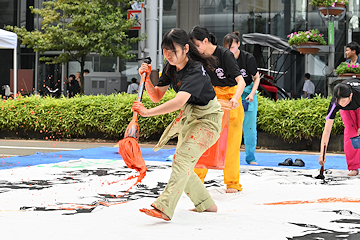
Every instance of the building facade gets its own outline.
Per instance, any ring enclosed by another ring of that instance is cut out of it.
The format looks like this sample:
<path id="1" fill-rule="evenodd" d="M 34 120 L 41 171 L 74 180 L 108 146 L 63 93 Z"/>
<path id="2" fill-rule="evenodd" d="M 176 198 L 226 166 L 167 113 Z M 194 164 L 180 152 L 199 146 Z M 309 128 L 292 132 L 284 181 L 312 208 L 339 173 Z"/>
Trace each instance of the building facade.
<path id="1" fill-rule="evenodd" d="M 180 27 L 187 31 L 193 26 L 199 24 L 206 27 L 215 34 L 220 45 L 223 37 L 229 32 L 238 31 L 242 34 L 251 33 L 260 33 L 269 34 L 284 38 L 291 32 L 313 29 L 318 29 L 328 40 L 328 24 L 325 19 L 321 17 L 318 10 L 309 5 L 309 0 L 163 0 L 163 21 L 162 29 L 163 33 L 174 27 Z M 272 67 L 274 71 L 282 72 L 282 67 L 277 68 L 271 65 L 277 60 L 277 65 L 283 67 L 290 66 L 286 74 L 279 78 L 277 84 L 296 97 L 301 93 L 305 71 L 313 75 L 312 79 L 315 83 L 317 92 L 327 95 L 326 84 L 328 53 L 320 51 L 317 55 L 299 56 L 292 56 L 286 60 L 274 53 L 270 56 L 270 49 L 264 48 L 261 55 L 269 57 L 269 61 L 259 62 L 259 68 L 267 68 Z M 36 54 L 25 46 L 19 45 L 18 58 L 18 69 L 34 69 L 33 83 L 37 79 L 37 85 L 29 86 L 29 88 L 35 89 L 41 92 L 46 85 L 53 88 L 61 84 L 63 66 L 57 65 L 46 65 L 41 62 L 36 63 Z M 360 41 L 359 14 L 360 8 L 359 0 L 350 0 L 345 18 L 334 22 L 335 42 L 335 58 L 334 67 L 344 60 L 344 46 L 351 41 Z M 44 0 L 0 0 L 0 26 L 9 25 L 24 26 L 29 30 L 37 29 L 41 21 L 29 11 L 29 6 L 41 7 Z M 132 77 L 138 65 L 135 59 L 127 62 L 119 60 L 115 57 L 104 57 L 94 54 L 88 56 L 86 66 L 90 71 L 99 72 L 119 71 Z M 10 84 L 10 70 L 12 66 L 12 50 L 0 50 L 0 72 L 1 76 L 0 85 Z M 65 67 L 65 76 L 79 70 L 76 62 L 69 62 Z M 242 45 L 241 48 L 251 52 L 255 50 L 251 45 Z M 138 46 L 134 44 L 132 52 L 138 54 Z M 47 55 L 55 55 L 60 53 L 54 51 L 45 53 Z M 136 36 L 139 32 L 132 29 L 130 34 Z"/>

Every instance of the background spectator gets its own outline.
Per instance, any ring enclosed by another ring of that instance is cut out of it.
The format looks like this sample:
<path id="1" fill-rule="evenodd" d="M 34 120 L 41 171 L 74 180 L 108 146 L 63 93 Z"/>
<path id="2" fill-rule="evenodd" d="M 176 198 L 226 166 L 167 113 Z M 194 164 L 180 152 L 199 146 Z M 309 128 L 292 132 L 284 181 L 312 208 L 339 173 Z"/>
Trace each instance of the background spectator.
<path id="1" fill-rule="evenodd" d="M 303 86 L 304 96 L 304 98 L 309 98 L 309 99 L 313 98 L 315 91 L 315 86 L 311 80 L 310 79 L 310 75 L 311 74 L 307 73 L 305 75 L 305 82 Z"/>
<path id="2" fill-rule="evenodd" d="M 131 84 L 128 86 L 127 93 L 132 94 L 137 94 L 138 92 L 139 87 L 137 83 L 137 79 L 136 78 L 132 78 L 131 80 Z"/>

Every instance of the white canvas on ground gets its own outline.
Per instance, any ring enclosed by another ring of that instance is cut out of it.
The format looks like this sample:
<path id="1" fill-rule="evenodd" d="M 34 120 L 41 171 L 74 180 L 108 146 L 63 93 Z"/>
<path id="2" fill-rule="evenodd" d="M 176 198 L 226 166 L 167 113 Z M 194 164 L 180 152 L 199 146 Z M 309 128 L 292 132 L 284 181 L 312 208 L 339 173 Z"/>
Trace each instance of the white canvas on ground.
<path id="1" fill-rule="evenodd" d="M 138 210 L 149 206 L 159 196 L 166 185 L 171 173 L 171 163 L 146 161 L 148 169 L 146 177 L 138 184 L 125 193 L 136 181 L 136 172 L 126 167 L 123 161 L 107 159 L 79 159 L 65 162 L 7 169 L 1 170 L 0 191 L 0 214 L 1 238 L 6 240 L 35 239 L 39 240 L 76 239 L 232 239 L 265 239 L 269 240 L 292 239 L 340 239 L 355 239 L 360 233 L 360 193 L 358 189 L 360 177 L 347 177 L 347 170 L 326 170 L 325 181 L 313 178 L 318 174 L 318 170 L 288 169 L 274 167 L 240 166 L 240 181 L 244 191 L 234 194 L 226 194 L 223 182 L 223 172 L 219 170 L 210 170 L 205 180 L 205 184 L 219 209 L 218 213 L 197 213 L 188 210 L 194 207 L 188 197 L 183 194 L 177 206 L 173 219 L 169 222 L 147 216 Z"/>

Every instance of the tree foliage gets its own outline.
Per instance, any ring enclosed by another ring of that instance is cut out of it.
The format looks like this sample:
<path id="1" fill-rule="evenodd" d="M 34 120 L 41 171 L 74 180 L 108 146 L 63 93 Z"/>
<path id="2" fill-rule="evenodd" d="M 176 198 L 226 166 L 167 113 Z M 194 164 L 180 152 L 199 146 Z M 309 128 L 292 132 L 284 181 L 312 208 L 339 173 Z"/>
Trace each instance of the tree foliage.
<path id="1" fill-rule="evenodd" d="M 16 33 L 24 45 L 41 53 L 51 50 L 64 51 L 59 56 L 51 57 L 43 57 L 39 59 L 44 61 L 48 64 L 65 63 L 70 60 L 74 60 L 79 62 L 81 66 L 81 73 L 83 73 L 86 55 L 95 52 L 103 56 L 115 56 L 124 59 L 128 59 L 132 56 L 127 51 L 131 49 L 129 43 L 133 43 L 141 40 L 141 37 L 129 37 L 127 33 L 130 28 L 135 24 L 134 20 L 127 20 L 127 14 L 126 10 L 130 0 L 56 0 L 52 1 L 47 1 L 43 3 L 43 8 L 39 9 L 31 7 L 32 13 L 37 14 L 43 19 L 41 23 L 41 30 L 28 31 L 25 27 L 20 27 L 7 26 L 6 28 Z"/>

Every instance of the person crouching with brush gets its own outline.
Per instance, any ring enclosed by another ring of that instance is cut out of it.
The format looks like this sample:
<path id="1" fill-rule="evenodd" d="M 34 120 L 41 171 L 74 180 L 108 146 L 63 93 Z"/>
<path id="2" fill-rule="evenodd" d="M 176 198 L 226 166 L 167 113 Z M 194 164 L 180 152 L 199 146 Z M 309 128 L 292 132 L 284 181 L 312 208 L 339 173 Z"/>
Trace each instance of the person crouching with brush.
<path id="1" fill-rule="evenodd" d="M 139 209 L 145 214 L 168 221 L 172 219 L 177 204 L 183 192 L 189 197 L 194 204 L 197 212 L 217 212 L 217 206 L 201 181 L 193 170 L 198 160 L 206 150 L 216 143 L 220 135 L 223 112 L 217 98 L 210 79 L 203 66 L 210 68 L 216 60 L 212 57 L 204 57 L 197 50 L 184 30 L 177 28 L 170 30 L 164 35 L 161 46 L 167 62 L 156 86 L 152 85 L 151 81 L 146 81 L 145 87 L 150 98 L 155 103 L 160 101 L 170 86 L 174 89 L 177 94 L 174 98 L 154 108 L 146 109 L 141 102 L 135 101 L 132 109 L 144 117 L 149 117 L 169 113 L 181 109 L 176 119 L 166 128 L 154 150 L 156 151 L 163 147 L 170 139 L 177 136 L 178 141 L 172 164 L 172 172 L 167 185 L 161 195 L 151 205 L 151 209 Z M 146 72 L 148 65 L 144 63 L 139 69 L 140 74 Z"/>
<path id="2" fill-rule="evenodd" d="M 345 127 L 344 132 L 344 150 L 349 171 L 348 176 L 355 176 L 359 174 L 360 162 L 360 149 L 353 149 L 350 138 L 360 135 L 360 79 L 350 79 L 352 80 L 347 80 L 340 83 L 335 86 L 333 96 L 328 109 L 328 114 L 326 118 L 326 121 L 322 136 L 320 148 L 321 152 L 318 160 L 320 165 L 323 166 L 326 160 L 325 154 L 329 141 L 331 131 L 336 113 L 336 112 L 340 110 L 340 114 Z M 324 149 L 323 146 L 327 146 Z"/>

